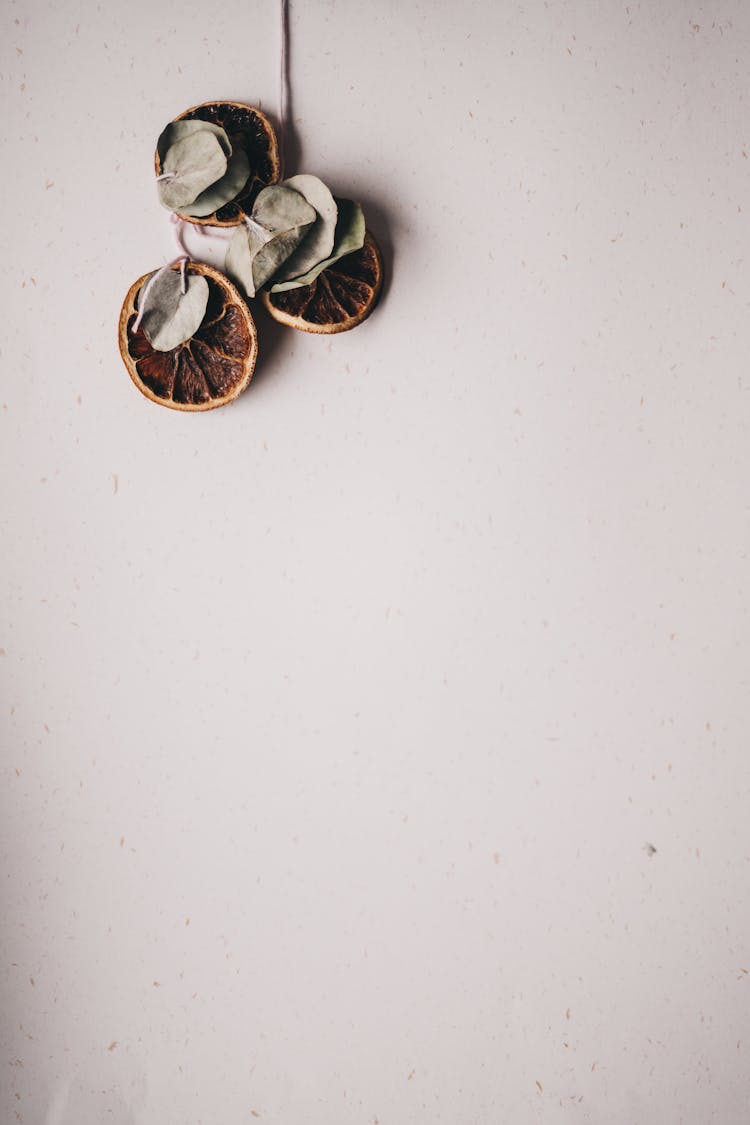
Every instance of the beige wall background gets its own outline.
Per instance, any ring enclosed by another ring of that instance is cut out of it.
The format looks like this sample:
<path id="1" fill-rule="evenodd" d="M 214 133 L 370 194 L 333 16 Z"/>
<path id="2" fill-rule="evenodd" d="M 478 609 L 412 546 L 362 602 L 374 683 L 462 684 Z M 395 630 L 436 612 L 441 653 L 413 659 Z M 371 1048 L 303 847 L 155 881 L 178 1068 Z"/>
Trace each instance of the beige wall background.
<path id="1" fill-rule="evenodd" d="M 278 10 L 269 0 L 12 3 L 4 5 L 0 71 L 4 116 L 0 451 L 2 488 L 0 1118 L 29 1125 L 428 1125 L 740 1123 L 750 1120 L 748 472 L 750 465 L 748 203 L 750 10 L 742 3 L 437 2 L 291 1 L 292 164 L 362 202 L 388 261 L 389 287 L 376 315 L 353 333 L 326 341 L 260 324 L 261 358 L 251 390 L 230 409 L 188 417 L 152 406 L 133 389 L 117 354 L 116 317 L 130 283 L 174 256 L 169 225 L 151 182 L 153 141 L 168 119 L 202 99 L 234 98 L 277 109 Z"/>

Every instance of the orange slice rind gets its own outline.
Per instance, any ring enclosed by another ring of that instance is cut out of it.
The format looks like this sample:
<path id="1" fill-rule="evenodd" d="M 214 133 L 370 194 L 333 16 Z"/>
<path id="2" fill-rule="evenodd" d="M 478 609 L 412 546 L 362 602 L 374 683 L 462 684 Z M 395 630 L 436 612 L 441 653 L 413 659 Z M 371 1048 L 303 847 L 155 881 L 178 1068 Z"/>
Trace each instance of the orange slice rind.
<path id="1" fill-rule="evenodd" d="M 132 381 L 145 397 L 160 405 L 183 411 L 203 411 L 217 408 L 235 400 L 249 385 L 255 366 L 258 348 L 256 327 L 250 311 L 237 289 L 222 273 L 205 264 L 190 262 L 187 272 L 202 275 L 208 283 L 209 297 L 205 316 L 200 326 L 191 338 L 169 351 L 158 351 L 150 343 L 141 326 L 133 333 L 138 311 L 138 296 L 152 274 L 146 274 L 132 285 L 122 306 L 119 322 L 119 343 L 121 355 Z"/>
<path id="2" fill-rule="evenodd" d="M 310 284 L 281 292 L 265 291 L 259 295 L 269 314 L 280 323 L 299 330 L 320 334 L 334 334 L 354 328 L 368 317 L 377 303 L 383 285 L 383 266 L 381 253 L 372 235 L 367 231 L 362 248 L 344 256 L 321 272 Z"/>

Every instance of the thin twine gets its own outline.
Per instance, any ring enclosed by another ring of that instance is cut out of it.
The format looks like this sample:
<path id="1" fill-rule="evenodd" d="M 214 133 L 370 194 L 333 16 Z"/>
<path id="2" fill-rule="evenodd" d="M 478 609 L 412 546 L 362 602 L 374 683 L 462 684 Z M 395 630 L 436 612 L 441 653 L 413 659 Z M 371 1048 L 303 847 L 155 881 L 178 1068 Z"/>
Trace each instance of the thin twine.
<path id="1" fill-rule="evenodd" d="M 272 232 L 252 218 L 252 215 L 244 215 L 242 221 L 249 231 L 259 236 L 264 244 L 270 240 L 272 236 Z"/>
<path id="2" fill-rule="evenodd" d="M 211 237 L 230 238 L 234 236 L 236 227 L 220 227 L 210 226 L 203 224 L 196 224 L 191 228 L 195 231 L 203 238 Z"/>
<path id="3" fill-rule="evenodd" d="M 284 180 L 285 162 L 285 145 L 288 121 L 289 91 L 288 56 L 289 23 L 288 18 L 288 0 L 280 0 L 280 74 L 279 97 L 279 156 L 280 180 Z"/>
<path id="4" fill-rule="evenodd" d="M 178 249 L 185 258 L 190 259 L 190 253 L 185 244 L 183 238 L 183 233 L 185 226 L 185 222 L 175 213 L 170 214 L 170 220 L 173 225 L 173 232 Z"/>
<path id="5" fill-rule="evenodd" d="M 186 291 L 186 270 L 188 255 L 175 260 L 162 267 L 151 276 L 139 298 L 139 307 L 137 316 L 131 330 L 132 335 L 136 333 L 140 327 L 150 293 L 154 284 L 159 277 L 179 263 L 181 276 L 181 293 L 184 295 Z"/>
<path id="6" fill-rule="evenodd" d="M 280 53 L 278 131 L 279 165 L 279 179 L 283 181 L 285 166 L 285 148 L 289 111 L 288 45 L 289 35 L 288 0 L 280 0 Z M 155 273 L 144 289 L 139 312 L 132 331 L 137 331 L 141 321 L 144 303 L 153 282 L 160 274 L 180 262 L 181 266 L 181 292 L 186 293 L 185 270 L 187 261 L 191 260 L 191 256 L 184 242 L 183 234 L 186 224 L 177 214 L 172 213 L 171 218 L 175 240 L 182 256 Z M 227 232 L 224 228 L 208 227 L 203 224 L 196 224 L 201 237 L 233 235 L 232 231 Z M 244 215 L 243 220 L 249 230 L 261 235 L 266 242 L 270 233 L 249 215 Z M 156 177 L 157 182 L 177 178 L 177 172 L 164 172 Z"/>

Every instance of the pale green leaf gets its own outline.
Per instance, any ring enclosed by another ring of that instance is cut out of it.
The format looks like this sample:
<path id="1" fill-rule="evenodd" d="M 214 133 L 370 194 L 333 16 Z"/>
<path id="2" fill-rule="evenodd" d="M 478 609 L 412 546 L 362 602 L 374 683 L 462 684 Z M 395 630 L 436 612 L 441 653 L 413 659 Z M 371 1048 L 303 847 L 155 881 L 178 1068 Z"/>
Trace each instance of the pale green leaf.
<path id="1" fill-rule="evenodd" d="M 169 351 L 192 337 L 200 326 L 205 315 L 209 297 L 209 286 L 203 275 L 187 273 L 186 278 L 186 293 L 181 293 L 181 275 L 179 270 L 171 269 L 156 277 L 148 292 L 142 322 L 143 331 L 156 351 Z M 145 290 L 145 285 L 139 297 L 140 301 Z"/>
<path id="2" fill-rule="evenodd" d="M 299 247 L 283 266 L 276 279 L 279 282 L 299 276 L 330 256 L 333 248 L 337 218 L 337 206 L 331 192 L 319 178 L 311 175 L 297 175 L 285 181 L 282 186 L 288 187 L 300 192 L 317 213 L 316 221 Z"/>
<path id="3" fill-rule="evenodd" d="M 278 185 L 266 188 L 258 195 L 250 221 L 237 231 L 228 246 L 225 267 L 229 275 L 243 287 L 248 296 L 253 297 L 259 288 L 266 284 L 301 242 L 316 217 L 316 212 L 297 191 Z"/>
<path id="4" fill-rule="evenodd" d="M 258 251 L 263 244 L 260 235 L 253 232 L 252 237 L 247 226 L 244 224 L 239 226 L 228 245 L 225 260 L 225 271 L 234 282 L 240 285 L 249 297 L 255 296 L 255 285 L 253 275 L 253 260 Z"/>
<path id="5" fill-rule="evenodd" d="M 266 283 L 299 244 L 307 231 L 307 224 L 273 234 L 259 227 L 243 225 L 236 232 L 229 244 L 225 262 L 225 268 L 230 277 L 241 285 L 249 297 L 254 297 L 258 289 Z"/>
<path id="6" fill-rule="evenodd" d="M 307 202 L 303 195 L 289 186 L 281 185 L 272 185 L 263 189 L 257 197 L 252 212 L 252 219 L 268 230 L 274 233 L 287 230 L 299 226 L 308 226 L 316 221 L 317 214 L 314 206 Z"/>
<path id="7" fill-rule="evenodd" d="M 160 161 L 163 161 L 169 148 L 175 143 L 196 132 L 203 131 L 213 134 L 218 140 L 227 159 L 232 154 L 232 146 L 224 129 L 212 123 L 195 118 L 194 119 L 173 121 L 164 129 L 157 142 L 157 150 Z"/>
<path id="8" fill-rule="evenodd" d="M 351 200 L 337 199 L 338 217 L 333 248 L 329 258 L 319 263 L 306 273 L 296 278 L 276 283 L 271 287 L 271 292 L 281 292 L 311 284 L 323 270 L 345 256 L 359 249 L 364 245 L 365 235 L 365 221 L 361 206 Z"/>
<path id="9" fill-rule="evenodd" d="M 206 131 L 200 131 L 191 134 L 175 142 L 167 152 L 162 165 L 163 173 L 172 177 L 158 181 L 159 196 L 161 204 L 174 212 L 194 202 L 210 185 L 221 180 L 227 170 L 227 159 L 216 136 Z"/>
<path id="10" fill-rule="evenodd" d="M 299 245 L 307 233 L 309 225 L 305 224 L 277 234 L 257 250 L 253 263 L 253 271 L 254 285 L 256 291 L 265 285 L 273 276 Z"/>
<path id="11" fill-rule="evenodd" d="M 180 208 L 180 213 L 192 217 L 205 217 L 211 215 L 222 207 L 236 198 L 245 186 L 250 175 L 250 167 L 247 155 L 244 150 L 236 148 L 229 159 L 225 174 L 188 205 Z"/>

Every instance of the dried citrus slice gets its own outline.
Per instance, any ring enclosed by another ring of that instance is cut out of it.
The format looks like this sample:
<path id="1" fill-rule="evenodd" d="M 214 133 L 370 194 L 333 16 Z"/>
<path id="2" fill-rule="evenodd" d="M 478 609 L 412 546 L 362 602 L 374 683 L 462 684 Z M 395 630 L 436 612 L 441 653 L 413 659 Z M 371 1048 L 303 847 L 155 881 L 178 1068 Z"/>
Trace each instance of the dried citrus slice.
<path id="1" fill-rule="evenodd" d="M 158 351 L 153 348 L 141 327 L 135 333 L 131 330 L 136 319 L 138 294 L 151 275 L 145 275 L 132 285 L 124 301 L 119 320 L 119 342 L 121 354 L 133 382 L 144 395 L 156 403 L 178 410 L 203 411 L 221 406 L 235 399 L 246 389 L 252 377 L 257 355 L 257 332 L 251 313 L 236 288 L 223 274 L 204 264 L 191 262 L 188 269 L 205 277 L 209 287 L 208 307 L 201 326 L 190 339 L 170 351 Z"/>
<path id="2" fill-rule="evenodd" d="M 266 308 L 274 319 L 287 326 L 314 333 L 338 333 L 355 327 L 371 313 L 377 302 L 382 287 L 383 269 L 381 254 L 373 238 L 368 231 L 362 248 L 340 259 L 326 269 L 309 285 L 277 293 L 263 292 L 261 297 Z"/>
<path id="3" fill-rule="evenodd" d="M 178 213 L 179 217 L 188 223 L 225 227 L 237 226 L 251 210 L 255 197 L 262 188 L 278 181 L 280 173 L 279 149 L 275 132 L 268 118 L 258 108 L 234 102 L 206 102 L 185 111 L 173 120 L 186 120 L 199 119 L 219 126 L 225 130 L 233 147 L 240 146 L 247 154 L 250 165 L 250 176 L 245 186 L 236 198 L 211 215 L 200 218 Z M 156 175 L 161 175 L 161 160 L 157 150 L 155 154 Z"/>

